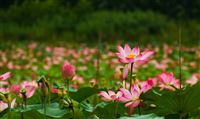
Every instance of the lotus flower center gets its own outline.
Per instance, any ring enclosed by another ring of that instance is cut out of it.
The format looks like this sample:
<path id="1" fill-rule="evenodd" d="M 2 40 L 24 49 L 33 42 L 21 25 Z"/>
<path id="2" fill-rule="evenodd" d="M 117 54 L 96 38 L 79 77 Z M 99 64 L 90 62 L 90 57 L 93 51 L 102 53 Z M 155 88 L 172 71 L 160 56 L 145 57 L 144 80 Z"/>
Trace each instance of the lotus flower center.
<path id="1" fill-rule="evenodd" d="M 137 57 L 136 56 L 135 54 L 128 54 L 127 57 L 128 59 L 133 58 Z"/>

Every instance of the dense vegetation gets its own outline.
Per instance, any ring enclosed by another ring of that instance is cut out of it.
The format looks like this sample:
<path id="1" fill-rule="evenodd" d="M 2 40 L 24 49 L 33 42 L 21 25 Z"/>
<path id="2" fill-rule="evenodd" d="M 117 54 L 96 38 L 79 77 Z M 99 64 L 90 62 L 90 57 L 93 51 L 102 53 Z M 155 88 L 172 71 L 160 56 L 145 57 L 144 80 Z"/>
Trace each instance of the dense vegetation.
<path id="1" fill-rule="evenodd" d="M 18 45 L 12 44 L 8 47 L 1 45 L 0 56 L 0 118 L 3 119 L 117 119 L 178 119 L 198 119 L 200 116 L 200 83 L 199 81 L 200 77 L 199 66 L 198 62 L 200 57 L 197 47 L 182 47 L 181 58 L 179 48 L 170 46 L 166 44 L 162 46 L 152 46 L 150 43 L 147 47 L 141 48 L 135 47 L 131 50 L 127 43 L 124 48 L 118 45 L 117 49 L 111 45 L 102 46 L 99 43 L 98 47 L 88 47 L 83 44 L 76 45 L 74 48 L 70 45 L 63 44 L 62 47 L 54 44 L 50 45 L 41 45 L 41 43 L 36 43 L 24 44 L 19 41 Z"/>
<path id="2" fill-rule="evenodd" d="M 182 34 L 183 42 L 193 44 L 195 44 L 200 37 L 199 33 L 200 29 L 199 17 L 200 11 L 200 2 L 197 0 L 192 1 L 188 0 L 171 0 L 167 1 L 161 0 L 133 0 L 127 0 L 123 1 L 117 0 L 5 0 L 0 0 L 0 39 L 3 40 L 7 39 L 16 40 L 62 40 L 75 41 L 95 41 L 99 33 L 102 33 L 103 40 L 107 41 L 108 40 L 112 42 L 119 39 L 138 39 L 143 40 L 144 43 L 149 40 L 154 41 L 168 41 L 169 43 L 174 40 L 178 39 L 179 28 L 182 28 Z"/>

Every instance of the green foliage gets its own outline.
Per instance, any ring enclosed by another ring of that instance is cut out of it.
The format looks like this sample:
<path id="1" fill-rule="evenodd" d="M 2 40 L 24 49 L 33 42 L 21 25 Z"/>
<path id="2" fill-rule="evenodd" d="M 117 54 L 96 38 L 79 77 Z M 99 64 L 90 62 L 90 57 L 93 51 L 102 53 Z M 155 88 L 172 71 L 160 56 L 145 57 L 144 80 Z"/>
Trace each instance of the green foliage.
<path id="1" fill-rule="evenodd" d="M 200 100 L 199 92 L 200 90 L 200 84 L 198 83 L 191 87 L 187 87 L 180 92 L 179 91 L 179 90 L 173 92 L 169 91 L 159 91 L 156 89 L 153 90 L 145 94 L 144 95 L 144 100 L 146 100 L 146 104 L 148 105 L 155 104 L 156 107 L 150 107 L 145 110 L 148 112 L 150 112 L 155 113 L 159 115 L 164 115 L 168 117 L 174 115 L 172 116 L 181 117 L 179 116 L 185 117 L 189 114 L 188 113 L 192 112 L 196 110 L 200 107 L 200 104 L 198 100 Z M 182 115 L 179 114 L 182 113 Z"/>
<path id="2" fill-rule="evenodd" d="M 130 117 L 121 117 L 118 119 L 164 119 L 164 117 L 159 117 L 154 114 L 148 114 L 146 115 L 134 115 Z"/>
<path id="3" fill-rule="evenodd" d="M 0 40 L 8 39 L 15 40 L 47 40 L 45 39 L 53 40 L 67 40 L 72 42 L 75 41 L 89 41 L 90 44 L 92 40 L 94 43 L 100 31 L 103 35 L 103 40 L 112 42 L 119 39 L 124 39 L 128 40 L 133 38 L 137 40 L 140 39 L 144 44 L 150 40 L 153 42 L 161 42 L 165 41 L 170 43 L 176 39 L 178 35 L 177 23 L 182 27 L 183 35 L 183 41 L 186 45 L 187 43 L 194 44 L 200 37 L 198 33 L 200 24 L 197 19 L 188 20 L 187 22 L 183 22 L 182 17 L 187 17 L 188 14 L 194 17 L 198 13 L 196 9 L 199 4 L 194 2 L 191 5 L 195 12 L 191 12 L 184 8 L 182 2 L 180 2 L 180 9 L 176 5 L 172 10 L 171 5 L 178 4 L 179 2 L 168 1 L 166 5 L 160 0 L 152 3 L 158 6 L 159 11 L 154 9 L 150 4 L 152 2 L 139 2 L 138 0 L 132 1 L 126 0 L 123 4 L 119 1 L 109 1 L 105 0 L 101 1 L 83 0 L 74 0 L 73 2 L 69 0 L 65 1 L 50 0 L 31 0 L 25 1 L 17 0 L 18 3 L 14 3 L 10 2 L 10 6 L 5 9 L 0 9 Z M 177 10 L 182 12 L 177 12 L 178 15 L 174 15 L 173 11 L 177 11 Z M 170 11 L 166 8 L 168 3 L 170 6 Z M 2 3 L 7 5 L 9 3 Z"/>
<path id="4" fill-rule="evenodd" d="M 92 87 L 94 88 L 88 87 L 82 87 L 84 88 L 80 88 L 77 92 L 70 92 L 70 97 L 74 100 L 78 102 L 81 102 L 91 96 L 97 93 L 99 92 L 97 91 L 99 91 L 97 87 Z"/>

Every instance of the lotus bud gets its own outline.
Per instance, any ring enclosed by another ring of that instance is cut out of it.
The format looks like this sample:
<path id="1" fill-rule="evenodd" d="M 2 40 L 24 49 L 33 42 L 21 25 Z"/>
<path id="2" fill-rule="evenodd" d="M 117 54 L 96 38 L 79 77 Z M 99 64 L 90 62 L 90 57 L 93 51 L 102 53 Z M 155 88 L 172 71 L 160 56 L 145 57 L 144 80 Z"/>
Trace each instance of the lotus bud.
<path id="1" fill-rule="evenodd" d="M 61 70 L 62 76 L 64 79 L 68 79 L 73 78 L 73 77 L 75 74 L 75 67 L 67 61 L 66 61 L 62 67 Z"/>

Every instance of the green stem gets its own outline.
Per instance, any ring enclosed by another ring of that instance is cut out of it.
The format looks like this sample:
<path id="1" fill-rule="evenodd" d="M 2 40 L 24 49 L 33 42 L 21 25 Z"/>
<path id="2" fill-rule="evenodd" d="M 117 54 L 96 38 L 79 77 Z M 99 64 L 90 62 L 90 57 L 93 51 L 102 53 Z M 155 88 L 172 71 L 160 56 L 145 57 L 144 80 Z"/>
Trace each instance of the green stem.
<path id="1" fill-rule="evenodd" d="M 75 114 L 73 106 L 73 103 L 71 101 L 72 108 L 71 106 L 73 117 L 73 119 L 74 119 Z"/>
<path id="2" fill-rule="evenodd" d="M 178 90 L 179 95 L 178 100 L 179 98 L 179 113 L 180 117 L 179 115 L 180 119 L 182 119 L 182 99 L 181 101 L 182 96 L 181 98 L 182 92 L 182 85 L 181 87 L 182 83 L 182 71 L 181 56 L 182 56 L 181 52 L 182 48 L 181 43 L 181 26 L 179 29 L 179 42 L 178 40 L 179 46 L 179 92 Z"/>
<path id="3" fill-rule="evenodd" d="M 66 84 L 67 86 L 67 90 L 69 94 L 70 86 L 69 88 L 70 80 L 68 78 Z"/>
<path id="4" fill-rule="evenodd" d="M 44 95 L 43 99 L 44 109 L 45 119 L 47 119 L 46 112 L 46 97 Z"/>
<path id="5" fill-rule="evenodd" d="M 120 103 L 116 102 L 116 104 L 115 108 L 116 106 L 115 111 L 115 115 L 117 119 L 118 117 L 118 108 L 119 104 Z"/>
<path id="6" fill-rule="evenodd" d="M 68 100 L 69 98 L 70 106 L 71 111 L 72 109 L 73 119 L 74 119 L 75 112 L 74 111 L 73 103 L 71 98 L 69 96 Z M 70 90 L 70 80 L 68 79 L 67 78 L 66 82 L 68 94 L 69 94 Z"/>
<path id="7" fill-rule="evenodd" d="M 12 103 L 8 102 L 8 119 L 11 119 L 11 115 L 12 117 L 11 112 L 11 104 Z"/>
<path id="8" fill-rule="evenodd" d="M 132 83 L 132 79 L 133 67 L 133 63 L 131 63 L 131 68 L 130 81 L 130 85 L 129 89 L 131 90 Z"/>
<path id="9" fill-rule="evenodd" d="M 22 111 L 20 115 L 21 115 L 21 119 L 24 119 L 23 111 Z M 21 106 L 22 108 L 22 110 L 24 110 L 24 101 L 23 101 Z"/>
<path id="10" fill-rule="evenodd" d="M 24 119 L 24 116 L 22 111 L 21 114 L 21 119 Z"/>
<path id="11" fill-rule="evenodd" d="M 139 107 L 138 105 L 138 112 L 140 116 L 141 114 L 140 105 Z"/>

